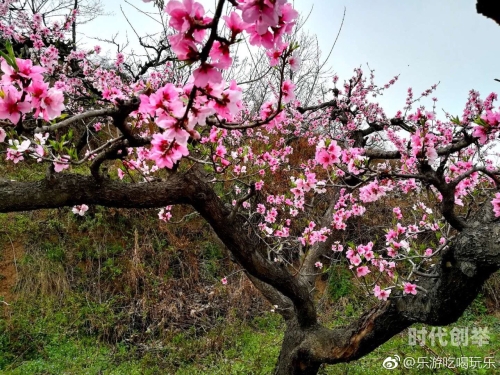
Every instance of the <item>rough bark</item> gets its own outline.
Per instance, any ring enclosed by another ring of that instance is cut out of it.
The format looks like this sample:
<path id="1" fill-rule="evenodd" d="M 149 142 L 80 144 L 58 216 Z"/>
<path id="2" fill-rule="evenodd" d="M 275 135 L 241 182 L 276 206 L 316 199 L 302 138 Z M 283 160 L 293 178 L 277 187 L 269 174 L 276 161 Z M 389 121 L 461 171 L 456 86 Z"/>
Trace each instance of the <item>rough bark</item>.
<path id="1" fill-rule="evenodd" d="M 112 207 L 135 208 L 151 208 L 174 204 L 188 204 L 194 207 L 210 224 L 216 233 L 267 298 L 279 304 L 287 325 L 280 355 L 275 373 L 280 375 L 287 374 L 316 374 L 322 362 L 331 364 L 353 361 L 369 353 L 398 333 L 417 322 L 432 325 L 446 325 L 456 321 L 477 295 L 485 280 L 500 267 L 500 223 L 493 215 L 490 204 L 485 205 L 477 216 L 467 222 L 467 226 L 455 239 L 436 265 L 434 277 L 420 277 L 418 284 L 428 292 L 421 292 L 414 296 L 403 296 L 394 292 L 389 301 L 378 304 L 348 326 L 331 329 L 322 326 L 317 322 L 316 311 L 308 280 L 291 274 L 286 268 L 268 260 L 263 246 L 253 235 L 250 225 L 242 215 L 231 215 L 231 210 L 227 208 L 200 171 L 194 169 L 184 173 L 175 173 L 165 181 L 145 183 L 126 183 L 107 179 L 97 180 L 90 176 L 71 174 L 60 174 L 35 182 L 0 181 L 0 212 L 24 211 L 69 206 L 86 203 Z"/>
<path id="2" fill-rule="evenodd" d="M 279 363 L 275 374 L 316 374 L 320 363 L 332 363 L 349 362 L 360 358 L 369 353 L 414 323 L 422 323 L 438 326 L 448 325 L 456 321 L 476 297 L 484 283 L 492 273 L 500 268 L 500 222 L 493 217 L 490 204 L 484 206 L 476 218 L 470 221 L 468 227 L 458 235 L 436 266 L 436 274 L 428 278 L 421 277 L 419 283 L 428 293 L 419 293 L 415 296 L 396 295 L 388 301 L 377 305 L 349 326 L 329 330 L 319 325 L 310 330 L 302 330 L 296 326 L 286 331 Z"/>

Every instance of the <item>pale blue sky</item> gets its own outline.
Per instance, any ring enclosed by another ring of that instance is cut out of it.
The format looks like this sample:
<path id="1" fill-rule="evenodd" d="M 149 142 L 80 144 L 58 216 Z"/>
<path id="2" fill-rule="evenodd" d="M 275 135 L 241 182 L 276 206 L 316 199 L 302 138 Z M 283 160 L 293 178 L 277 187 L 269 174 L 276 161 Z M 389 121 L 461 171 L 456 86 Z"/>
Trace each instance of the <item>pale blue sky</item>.
<path id="1" fill-rule="evenodd" d="M 476 89 L 484 96 L 494 91 L 500 93 L 500 83 L 493 80 L 500 77 L 500 51 L 497 44 L 500 39 L 500 25 L 476 13 L 474 0 L 295 0 L 295 7 L 301 14 L 307 14 L 312 6 L 312 12 L 305 27 L 312 33 L 317 34 L 322 52 L 327 53 L 337 34 L 345 6 L 346 15 L 342 32 L 329 61 L 332 68 L 343 79 L 349 78 L 354 68 L 360 66 L 366 69 L 366 62 L 375 70 L 378 83 L 383 84 L 395 75 L 400 74 L 400 81 L 380 100 L 389 115 L 393 115 L 404 105 L 407 87 L 413 87 L 416 95 L 440 81 L 436 95 L 439 99 L 438 108 L 443 108 L 455 115 L 460 115 L 470 89 Z M 141 15 L 123 0 L 103 0 L 106 10 L 115 14 L 113 16 L 103 17 L 82 29 L 87 36 L 109 36 L 117 30 L 124 33 L 126 23 L 120 11 L 120 4 L 139 32 L 153 29 L 155 23 Z M 153 10 L 152 5 L 138 0 L 129 1 L 145 10 Z M 203 0 L 204 7 L 209 8 L 215 0 Z M 129 38 L 133 40 L 133 34 L 129 31 Z"/>

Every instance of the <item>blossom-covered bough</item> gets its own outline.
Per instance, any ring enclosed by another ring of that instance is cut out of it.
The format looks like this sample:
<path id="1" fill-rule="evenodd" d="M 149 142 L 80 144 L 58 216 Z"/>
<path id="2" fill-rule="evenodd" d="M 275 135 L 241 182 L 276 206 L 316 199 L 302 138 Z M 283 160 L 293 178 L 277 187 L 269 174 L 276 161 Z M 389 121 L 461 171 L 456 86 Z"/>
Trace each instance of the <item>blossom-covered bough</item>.
<path id="1" fill-rule="evenodd" d="M 139 75 L 124 68 L 126 56 L 119 52 L 113 67 L 96 58 L 100 48 L 72 51 L 62 57 L 54 42 L 69 33 L 77 12 L 73 11 L 63 23 L 48 25 L 39 16 L 15 11 L 13 0 L 1 4 L 2 19 L 17 19 L 14 23 L 0 25 L 3 40 L 7 41 L 1 64 L 0 119 L 0 151 L 4 162 L 34 168 L 46 163 L 47 172 L 32 181 L 0 180 L 0 213 L 69 206 L 82 217 L 91 205 L 126 208 L 161 208 L 160 219 L 169 221 L 175 205 L 188 205 L 198 212 L 210 225 L 257 288 L 284 318 L 287 326 L 275 374 L 315 374 L 323 363 L 332 364 L 357 360 L 414 323 L 445 325 L 457 320 L 491 274 L 500 267 L 499 231 L 500 199 L 496 149 L 500 120 L 495 93 L 482 100 L 477 92 L 471 91 L 462 116 L 438 118 L 435 101 L 427 110 L 421 104 L 437 87 L 433 86 L 416 99 L 410 88 L 403 108 L 391 118 L 372 100 L 396 83 L 397 77 L 381 87 L 375 84 L 373 73 L 355 69 L 353 77 L 341 84 L 335 75 L 329 100 L 304 107 L 294 93 L 293 74 L 300 66 L 300 48 L 291 36 L 298 13 L 284 0 L 219 0 L 213 13 L 207 13 L 203 6 L 191 0 L 165 2 L 169 25 L 168 48 L 157 49 L 158 55 L 140 66 Z M 318 320 L 316 282 L 336 264 L 345 264 L 375 304 L 349 326 L 328 328 Z M 228 79 L 234 63 L 233 49 L 245 37 L 253 47 L 266 49 L 273 78 L 259 77 L 273 92 L 256 111 L 254 102 L 245 102 L 243 83 Z M 374 210 L 390 205 L 389 214 L 379 220 L 386 228 L 384 237 L 350 237 L 350 226 L 363 220 Z M 20 45 L 30 39 L 29 56 L 17 57 L 11 44 Z M 186 80 L 175 71 L 181 65 L 190 72 Z M 221 280 L 224 285 L 231 282 L 229 274 Z M 163 53 L 175 53 L 174 60 Z"/>

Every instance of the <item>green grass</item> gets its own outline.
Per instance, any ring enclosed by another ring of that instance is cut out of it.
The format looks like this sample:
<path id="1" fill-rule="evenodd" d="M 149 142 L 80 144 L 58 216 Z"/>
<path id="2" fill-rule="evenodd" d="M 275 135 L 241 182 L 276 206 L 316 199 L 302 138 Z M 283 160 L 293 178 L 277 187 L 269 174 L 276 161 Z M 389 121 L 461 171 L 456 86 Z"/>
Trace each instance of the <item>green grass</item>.
<path id="1" fill-rule="evenodd" d="M 5 352 L 0 351 L 0 373 L 8 375 L 63 374 L 173 374 L 185 375 L 206 374 L 212 375 L 241 374 L 271 374 L 278 356 L 282 337 L 283 323 L 277 314 L 267 313 L 248 322 L 236 322 L 226 325 L 222 324 L 204 335 L 198 336 L 189 331 L 175 335 L 168 340 L 152 340 L 137 346 L 127 343 L 105 344 L 94 337 L 75 333 L 64 335 L 57 333 L 56 324 L 50 324 L 44 329 L 41 324 L 35 326 L 29 334 L 32 338 L 32 347 L 26 347 L 20 355 L 12 356 L 6 361 Z M 432 346 L 428 341 L 426 346 L 410 346 L 406 332 L 396 336 L 366 357 L 352 363 L 325 366 L 320 370 L 320 374 L 336 375 L 345 374 L 355 375 L 378 374 L 434 374 L 438 373 L 461 374 L 493 374 L 497 371 L 482 369 L 442 369 L 438 370 L 424 369 L 406 369 L 401 366 L 389 372 L 381 366 L 385 358 L 396 355 L 403 359 L 409 357 L 416 359 L 426 357 L 428 361 L 432 357 L 494 357 L 500 368 L 500 359 L 498 354 L 500 347 L 500 321 L 492 315 L 482 315 L 473 320 L 466 316 L 447 328 L 460 327 L 488 327 L 490 335 L 490 344 L 481 347 L 470 343 L 468 346 L 456 347 L 450 345 L 440 346 L 437 342 Z M 54 316 L 54 320 L 64 323 L 63 316 Z"/>
<path id="2" fill-rule="evenodd" d="M 270 374 L 277 358 L 281 337 L 281 320 L 275 315 L 268 314 L 266 317 L 257 319 L 247 324 L 235 324 L 215 329 L 202 337 L 194 337 L 188 333 L 175 335 L 171 340 L 163 342 L 153 340 L 142 347 L 121 343 L 116 345 L 104 344 L 95 338 L 79 335 L 68 336 L 44 333 L 42 340 L 33 340 L 31 344 L 27 344 L 23 352 L 16 356 L 0 351 L 0 373 L 13 375 L 50 374 L 198 374 Z"/>
<path id="3" fill-rule="evenodd" d="M 283 322 L 277 314 L 253 311 L 252 318 L 239 318 L 232 307 L 206 325 L 206 329 L 195 328 L 189 323 L 180 327 L 168 323 L 148 333 L 145 326 L 135 326 L 136 320 L 153 321 L 140 316 L 130 319 L 130 308 L 140 298 L 157 299 L 156 287 L 168 279 L 180 280 L 178 263 L 188 265 L 188 258 L 167 237 L 140 231 L 139 239 L 149 238 L 150 243 L 143 255 L 145 294 L 137 296 L 127 288 L 120 288 L 130 268 L 135 233 L 129 228 L 146 227 L 144 219 L 94 208 L 92 215 L 82 218 L 76 217 L 67 209 L 46 211 L 36 214 L 0 214 L 0 245 L 10 250 L 10 240 L 23 241 L 25 253 L 22 259 L 18 259 L 18 267 L 25 280 L 18 283 L 15 291 L 19 297 L 9 309 L 8 319 L 0 309 L 0 374 L 178 374 L 182 375 L 213 374 L 271 374 L 279 354 L 284 328 Z M 434 345 L 410 346 L 406 332 L 396 336 L 367 356 L 355 362 L 322 367 L 320 375 L 415 374 L 500 374 L 500 320 L 489 313 L 484 296 L 479 296 L 457 323 L 448 327 L 489 327 L 490 343 L 482 347 L 471 345 L 460 347 Z M 350 275 L 342 269 L 333 269 L 327 292 L 333 318 L 323 323 L 329 327 L 347 324 L 358 316 L 366 303 L 351 283 Z M 402 359 L 409 357 L 495 357 L 499 370 L 475 369 L 413 369 L 397 368 L 391 371 L 381 367 L 385 358 L 397 356 Z M 188 248 L 190 252 L 197 251 L 193 263 L 200 266 L 201 281 L 212 287 L 226 271 L 226 255 L 222 248 L 208 237 Z M 160 277 L 155 273 L 162 264 L 170 264 Z M 198 236 L 202 227 L 193 226 L 190 230 Z M 177 237 L 184 240 L 185 233 L 179 230 Z"/>

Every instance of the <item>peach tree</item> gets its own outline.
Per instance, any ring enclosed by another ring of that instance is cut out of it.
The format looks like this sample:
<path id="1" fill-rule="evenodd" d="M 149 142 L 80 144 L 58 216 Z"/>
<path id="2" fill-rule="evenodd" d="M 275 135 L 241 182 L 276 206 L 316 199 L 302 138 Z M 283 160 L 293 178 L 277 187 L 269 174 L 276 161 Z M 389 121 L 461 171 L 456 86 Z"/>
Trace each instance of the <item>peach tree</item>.
<path id="1" fill-rule="evenodd" d="M 286 329 L 275 374 L 316 374 L 321 365 L 357 360 L 413 324 L 446 325 L 456 321 L 475 298 L 486 279 L 500 267 L 499 223 L 500 205 L 498 158 L 496 151 L 500 117 L 494 93 L 484 98 L 471 90 L 462 115 L 437 117 L 433 86 L 416 97 L 409 88 L 404 107 L 392 116 L 373 100 L 397 82 L 397 77 L 383 85 L 375 84 L 374 73 L 355 69 L 353 76 L 343 82 L 333 75 L 328 98 L 306 105 L 295 94 L 301 62 L 300 49 L 293 33 L 298 14 L 286 0 L 220 0 L 211 14 L 194 0 L 168 1 L 164 6 L 169 26 L 158 46 L 140 43 L 154 52 L 144 61 L 134 62 L 120 49 L 112 62 L 98 58 L 102 48 L 80 49 L 69 36 L 78 14 L 77 6 L 65 18 L 53 21 L 23 8 L 19 1 L 9 0 L 0 4 L 0 34 L 6 46 L 1 53 L 0 108 L 0 150 L 2 162 L 30 169 L 36 164 L 46 164 L 46 177 L 29 181 L 0 180 L 0 213 L 68 207 L 77 215 L 85 215 L 89 205 L 123 208 L 158 208 L 160 220 L 170 221 L 174 205 L 188 205 L 208 222 L 247 276 L 284 318 Z M 343 264 L 373 300 L 373 306 L 348 326 L 328 328 L 318 320 L 315 285 L 333 265 Z M 245 39 L 253 48 L 265 50 L 267 74 L 244 82 L 232 77 L 236 64 L 235 47 Z M 384 237 L 350 238 L 349 225 L 363 219 L 372 210 L 384 210 Z M 261 99 L 246 95 L 248 89 L 259 83 L 271 88 Z M 230 274 L 220 282 L 231 283 Z"/>

